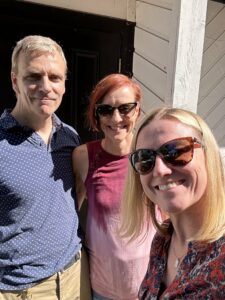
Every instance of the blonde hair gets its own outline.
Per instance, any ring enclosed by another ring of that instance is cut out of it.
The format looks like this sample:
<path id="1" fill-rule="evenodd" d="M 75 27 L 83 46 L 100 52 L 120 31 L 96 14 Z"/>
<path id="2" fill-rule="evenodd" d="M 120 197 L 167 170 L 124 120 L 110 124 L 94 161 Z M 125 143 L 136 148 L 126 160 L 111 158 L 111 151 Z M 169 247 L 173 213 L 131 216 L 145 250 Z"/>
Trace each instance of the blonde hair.
<path id="1" fill-rule="evenodd" d="M 140 123 L 134 136 L 131 148 L 131 152 L 135 150 L 138 136 L 140 132 L 144 127 L 149 125 L 154 119 L 174 119 L 194 129 L 202 140 L 205 147 L 205 156 L 207 175 L 208 180 L 206 189 L 203 196 L 204 200 L 204 214 L 205 216 L 200 229 L 191 239 L 197 241 L 212 241 L 218 239 L 225 231 L 225 183 L 224 168 L 222 159 L 218 145 L 214 137 L 212 132 L 206 123 L 199 115 L 187 110 L 176 108 L 169 108 L 165 107 L 154 110 L 148 113 Z M 134 238 L 143 230 L 144 226 L 143 220 L 147 210 L 156 228 L 163 234 L 168 234 L 168 227 L 158 222 L 155 213 L 155 204 L 145 195 L 140 181 L 140 177 L 129 164 L 127 180 L 125 186 L 124 198 L 122 204 L 123 224 L 122 222 L 121 232 L 124 232 L 124 235 Z"/>
<path id="2" fill-rule="evenodd" d="M 61 56 L 65 63 L 65 73 L 67 73 L 67 64 L 65 56 L 63 51 L 60 45 L 53 40 L 51 38 L 38 35 L 30 35 L 25 37 L 17 42 L 12 54 L 11 63 L 11 71 L 17 74 L 18 70 L 18 61 L 19 55 L 20 53 L 29 54 L 34 53 L 39 55 L 40 54 L 48 52 L 48 53 L 55 54 L 55 52 L 58 52 Z"/>

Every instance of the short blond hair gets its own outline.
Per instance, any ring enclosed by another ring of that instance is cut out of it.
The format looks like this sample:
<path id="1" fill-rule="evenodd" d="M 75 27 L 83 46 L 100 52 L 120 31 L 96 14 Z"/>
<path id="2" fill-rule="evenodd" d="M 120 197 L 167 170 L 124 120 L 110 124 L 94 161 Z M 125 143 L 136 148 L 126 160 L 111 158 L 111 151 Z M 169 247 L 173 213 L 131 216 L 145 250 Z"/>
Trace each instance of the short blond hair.
<path id="1" fill-rule="evenodd" d="M 205 216 L 201 228 L 191 239 L 197 241 L 212 241 L 219 238 L 225 231 L 225 182 L 224 167 L 218 144 L 217 143 L 211 130 L 204 120 L 198 115 L 192 112 L 183 109 L 163 107 L 147 113 L 145 117 L 141 121 L 134 136 L 132 144 L 131 151 L 135 151 L 138 136 L 141 130 L 148 125 L 155 119 L 174 119 L 194 129 L 202 139 L 205 147 L 205 158 L 208 182 L 204 194 L 204 212 Z M 155 204 L 145 195 L 141 184 L 140 177 L 129 164 L 122 208 L 123 221 L 121 231 L 133 238 L 139 234 L 144 227 L 143 220 L 147 209 L 156 228 L 163 234 L 168 234 L 168 229 L 157 221 L 155 213 Z"/>
<path id="2" fill-rule="evenodd" d="M 63 59 L 65 63 L 65 71 L 67 74 L 67 63 L 62 47 L 56 42 L 50 38 L 48 37 L 37 35 L 30 35 L 25 37 L 17 42 L 15 47 L 14 47 L 11 60 L 11 71 L 17 74 L 18 70 L 18 61 L 19 55 L 20 53 L 29 54 L 34 53 L 34 52 L 38 54 L 46 53 L 47 52 L 53 54 L 57 52 L 60 54 Z"/>

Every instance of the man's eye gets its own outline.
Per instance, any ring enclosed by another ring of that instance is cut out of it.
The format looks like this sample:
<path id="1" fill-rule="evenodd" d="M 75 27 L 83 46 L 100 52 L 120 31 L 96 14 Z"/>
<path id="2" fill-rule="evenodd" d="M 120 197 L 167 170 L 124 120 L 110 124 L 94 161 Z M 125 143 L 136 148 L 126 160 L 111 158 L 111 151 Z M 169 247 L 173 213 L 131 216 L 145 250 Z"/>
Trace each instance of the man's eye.
<path id="1" fill-rule="evenodd" d="M 33 75 L 28 75 L 26 78 L 26 80 L 31 81 L 35 81 L 40 80 L 40 75 L 36 74 L 31 74 Z"/>
<path id="2" fill-rule="evenodd" d="M 62 78 L 56 75 L 52 75 L 48 77 L 50 78 L 49 79 L 54 82 L 57 82 L 62 80 Z"/>

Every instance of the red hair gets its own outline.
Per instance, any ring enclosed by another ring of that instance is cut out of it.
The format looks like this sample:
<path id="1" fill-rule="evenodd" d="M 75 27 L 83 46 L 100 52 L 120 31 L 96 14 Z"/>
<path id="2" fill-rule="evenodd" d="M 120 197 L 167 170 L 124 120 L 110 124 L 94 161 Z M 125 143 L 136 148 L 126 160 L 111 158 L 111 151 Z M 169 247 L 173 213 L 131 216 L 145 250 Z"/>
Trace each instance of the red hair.
<path id="1" fill-rule="evenodd" d="M 141 97 L 141 95 L 140 86 L 130 78 L 125 75 L 114 73 L 116 74 L 112 74 L 108 75 L 99 81 L 92 91 L 90 97 L 90 101 L 87 113 L 87 120 L 90 127 L 91 128 L 95 131 L 99 131 L 100 130 L 99 123 L 99 118 L 96 116 L 95 111 L 95 105 L 98 104 L 102 103 L 103 99 L 105 95 L 121 87 L 126 86 L 130 87 L 133 89 L 135 98 L 136 101 L 140 101 Z"/>

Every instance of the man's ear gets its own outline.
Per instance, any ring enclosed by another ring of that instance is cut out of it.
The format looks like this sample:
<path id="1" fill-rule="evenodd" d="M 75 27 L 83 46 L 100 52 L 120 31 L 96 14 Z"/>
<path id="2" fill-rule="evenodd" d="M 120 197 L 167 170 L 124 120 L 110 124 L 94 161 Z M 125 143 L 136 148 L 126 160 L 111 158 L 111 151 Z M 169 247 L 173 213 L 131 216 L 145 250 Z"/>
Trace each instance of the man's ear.
<path id="1" fill-rule="evenodd" d="M 11 72 L 11 77 L 12 87 L 15 92 L 15 93 L 19 93 L 19 91 L 17 83 L 17 77 L 15 73 L 16 72 Z"/>

